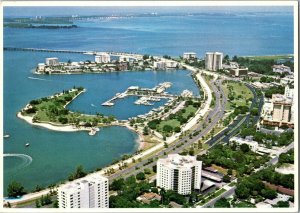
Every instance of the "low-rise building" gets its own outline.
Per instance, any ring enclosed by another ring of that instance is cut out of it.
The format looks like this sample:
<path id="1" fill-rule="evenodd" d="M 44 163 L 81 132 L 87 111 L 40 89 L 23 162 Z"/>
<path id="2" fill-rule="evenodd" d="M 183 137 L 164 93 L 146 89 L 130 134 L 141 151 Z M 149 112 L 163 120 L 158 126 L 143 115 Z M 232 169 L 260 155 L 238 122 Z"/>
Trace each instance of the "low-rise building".
<path id="1" fill-rule="evenodd" d="M 52 58 L 46 58 L 45 60 L 45 64 L 48 66 L 55 66 L 59 65 L 59 63 L 58 58 L 54 57 Z"/>
<path id="2" fill-rule="evenodd" d="M 58 188 L 58 198 L 59 208 L 109 208 L 108 183 L 108 179 L 99 175 L 91 175 L 81 179 L 73 181 L 63 185 Z"/>
<path id="3" fill-rule="evenodd" d="M 284 73 L 291 73 L 291 68 L 287 66 L 285 66 L 282 64 L 280 65 L 276 65 L 272 66 L 273 72 L 281 74 Z"/>
<path id="4" fill-rule="evenodd" d="M 167 69 L 166 68 L 166 63 L 163 61 L 155 61 L 153 64 L 154 69 L 161 70 Z"/>
<path id="5" fill-rule="evenodd" d="M 110 63 L 111 59 L 109 54 L 105 53 L 98 53 L 95 57 L 95 62 L 98 63 Z"/>
<path id="6" fill-rule="evenodd" d="M 46 67 L 45 63 L 38 63 L 38 70 L 40 71 L 44 71 L 45 69 L 45 65 Z"/>
<path id="7" fill-rule="evenodd" d="M 224 69 L 230 69 L 228 70 L 233 69 L 239 68 L 239 64 L 236 62 L 229 62 L 229 64 L 224 64 L 222 65 Z"/>
<path id="8" fill-rule="evenodd" d="M 183 53 L 183 59 L 188 59 L 186 60 L 193 59 L 197 58 L 197 56 L 195 52 L 187 52 Z"/>
<path id="9" fill-rule="evenodd" d="M 252 140 L 252 138 L 248 137 L 247 136 L 244 140 L 244 138 L 233 136 L 235 137 L 230 138 L 229 142 L 231 143 L 235 143 L 234 142 L 238 144 L 238 145 L 247 144 L 251 150 L 251 151 L 255 152 L 257 151 L 259 146 L 258 143 L 258 142 Z"/>
<path id="10" fill-rule="evenodd" d="M 280 84 L 282 85 L 286 85 L 290 83 L 294 82 L 294 76 L 292 75 L 287 75 L 289 76 L 285 76 L 285 77 L 280 79 Z"/>
<path id="11" fill-rule="evenodd" d="M 137 196 L 137 201 L 138 201 L 148 204 L 152 201 L 154 200 L 161 201 L 161 196 L 156 193 L 150 192 L 149 193 L 145 193 L 142 195 L 138 197 Z"/>
<path id="12" fill-rule="evenodd" d="M 244 76 L 246 76 L 248 73 L 248 68 L 232 68 L 234 69 L 230 69 L 230 74 L 237 77 Z"/>
<path id="13" fill-rule="evenodd" d="M 165 63 L 165 67 L 168 68 L 169 68 L 173 69 L 178 67 L 178 62 L 172 60 L 168 60 L 166 59 L 162 61 Z"/>

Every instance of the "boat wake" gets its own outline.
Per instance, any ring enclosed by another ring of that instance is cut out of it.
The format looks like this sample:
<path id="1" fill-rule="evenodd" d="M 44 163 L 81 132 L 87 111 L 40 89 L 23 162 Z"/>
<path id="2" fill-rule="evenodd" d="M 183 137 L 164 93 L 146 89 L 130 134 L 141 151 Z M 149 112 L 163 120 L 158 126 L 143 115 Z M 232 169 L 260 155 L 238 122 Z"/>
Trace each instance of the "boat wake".
<path id="1" fill-rule="evenodd" d="M 16 169 L 21 169 L 26 167 L 30 165 L 33 160 L 31 156 L 24 154 L 19 154 L 9 153 L 7 154 L 3 154 L 3 157 L 16 157 L 22 159 L 22 163 L 15 168 Z"/>
<path id="2" fill-rule="evenodd" d="M 48 81 L 52 81 L 50 80 L 49 80 L 41 78 L 32 77 L 27 77 L 30 79 L 35 80 Z"/>

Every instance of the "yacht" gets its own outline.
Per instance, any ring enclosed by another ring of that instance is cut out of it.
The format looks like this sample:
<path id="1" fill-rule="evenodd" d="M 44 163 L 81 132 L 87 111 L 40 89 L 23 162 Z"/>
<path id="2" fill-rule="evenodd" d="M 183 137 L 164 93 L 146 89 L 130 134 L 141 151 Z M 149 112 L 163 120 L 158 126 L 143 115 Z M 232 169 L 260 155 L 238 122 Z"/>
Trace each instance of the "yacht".
<path id="1" fill-rule="evenodd" d="M 27 147 L 31 144 L 27 143 L 26 142 L 25 147 Z"/>
<path id="2" fill-rule="evenodd" d="M 7 134 L 2 137 L 6 138 L 9 138 L 11 136 Z"/>

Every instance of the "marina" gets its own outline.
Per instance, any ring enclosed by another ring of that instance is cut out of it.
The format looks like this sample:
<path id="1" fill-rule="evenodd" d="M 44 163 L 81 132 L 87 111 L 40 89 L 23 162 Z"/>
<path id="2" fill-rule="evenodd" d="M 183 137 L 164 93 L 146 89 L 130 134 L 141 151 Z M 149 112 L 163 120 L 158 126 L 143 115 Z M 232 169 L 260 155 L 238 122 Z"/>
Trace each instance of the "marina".
<path id="1" fill-rule="evenodd" d="M 163 99 L 171 99 L 168 101 L 170 101 L 179 96 L 168 94 L 170 93 L 165 92 L 165 90 L 171 87 L 173 83 L 169 82 L 164 82 L 159 84 L 153 88 L 141 88 L 138 86 L 130 86 L 125 92 L 121 93 L 116 93 L 116 95 L 112 98 L 105 102 L 100 105 L 104 106 L 108 106 L 110 107 L 115 105 L 114 101 L 118 99 L 122 99 L 128 96 L 135 96 L 140 97 L 139 99 L 134 102 L 134 104 L 139 105 L 151 106 L 154 105 L 152 102 L 160 102 L 162 98 Z"/>

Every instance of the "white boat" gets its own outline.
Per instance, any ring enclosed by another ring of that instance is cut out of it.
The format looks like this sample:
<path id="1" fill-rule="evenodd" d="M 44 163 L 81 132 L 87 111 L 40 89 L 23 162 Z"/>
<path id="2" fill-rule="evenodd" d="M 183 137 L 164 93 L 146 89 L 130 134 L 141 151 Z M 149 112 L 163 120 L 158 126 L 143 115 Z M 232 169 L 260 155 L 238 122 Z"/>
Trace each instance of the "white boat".
<path id="1" fill-rule="evenodd" d="M 95 135 L 97 131 L 95 129 L 91 129 L 89 133 L 87 133 L 91 136 Z"/>
<path id="2" fill-rule="evenodd" d="M 31 144 L 27 143 L 26 142 L 25 147 L 27 147 Z"/>
<path id="3" fill-rule="evenodd" d="M 2 137 L 6 138 L 9 138 L 11 136 L 7 134 Z"/>

